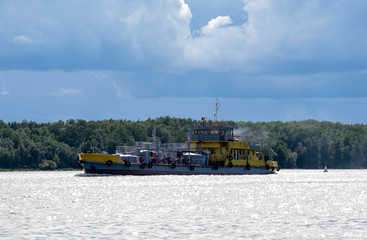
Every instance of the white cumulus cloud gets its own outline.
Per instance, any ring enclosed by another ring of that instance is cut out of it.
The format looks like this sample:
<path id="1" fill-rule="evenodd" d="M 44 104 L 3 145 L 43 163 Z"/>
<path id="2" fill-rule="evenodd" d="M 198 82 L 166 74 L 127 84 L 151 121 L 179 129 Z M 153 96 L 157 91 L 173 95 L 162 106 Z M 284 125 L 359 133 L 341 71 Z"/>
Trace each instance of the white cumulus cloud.
<path id="1" fill-rule="evenodd" d="M 345 68 L 360 69 L 359 61 L 367 61 L 365 53 L 367 49 L 367 33 L 363 29 L 362 19 L 367 20 L 362 9 L 367 12 L 367 2 L 361 1 L 346 2 L 342 0 L 301 0 L 297 1 L 277 0 L 244 0 L 243 14 L 247 16 L 247 21 L 238 25 L 233 25 L 230 16 L 219 16 L 209 21 L 207 25 L 203 26 L 200 32 L 183 41 L 184 57 L 180 63 L 182 67 L 189 69 L 206 69 L 222 71 L 232 69 L 247 73 L 282 72 L 314 72 L 330 71 L 330 67 L 339 71 Z"/>
<path id="2" fill-rule="evenodd" d="M 334 69 L 347 68 L 359 68 L 354 66 L 366 62 L 367 42 L 367 34 L 364 24 L 367 20 L 367 2 L 363 0 L 346 1 L 342 0 L 244 0 L 242 11 L 219 14 L 213 17 L 195 31 L 191 29 L 192 23 L 195 19 L 188 3 L 183 0 L 130 1 L 126 0 L 81 0 L 77 1 L 67 0 L 60 4 L 50 1 L 3 0 L 0 10 L 0 20 L 1 26 L 0 39 L 11 39 L 7 42 L 0 42 L 0 65 L 4 69 L 27 69 L 31 68 L 76 70 L 87 69 L 95 71 L 102 70 L 134 70 L 178 72 L 200 69 L 219 71 L 235 70 L 247 73 L 267 73 L 275 70 L 285 72 L 290 69 L 318 72 L 335 65 Z M 45 43 L 23 52 L 22 46 L 39 42 Z M 213 1 L 204 0 L 208 6 L 214 5 Z M 196 15 L 207 10 L 203 7 Z M 242 23 L 233 19 L 243 19 Z M 14 47 L 14 42 L 20 46 Z M 242 16 L 230 16 L 236 14 Z"/>
<path id="3" fill-rule="evenodd" d="M 204 26 L 202 30 L 203 32 L 203 33 L 207 34 L 214 30 L 219 28 L 224 27 L 232 23 L 232 21 L 230 17 L 228 16 L 218 16 L 218 17 L 209 21 L 208 25 Z"/>

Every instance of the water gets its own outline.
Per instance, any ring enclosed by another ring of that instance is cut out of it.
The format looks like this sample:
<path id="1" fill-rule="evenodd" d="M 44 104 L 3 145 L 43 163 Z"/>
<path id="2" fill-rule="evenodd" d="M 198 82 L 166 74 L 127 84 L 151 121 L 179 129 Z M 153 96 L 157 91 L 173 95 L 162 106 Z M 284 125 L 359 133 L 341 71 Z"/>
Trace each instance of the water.
<path id="1" fill-rule="evenodd" d="M 79 172 L 0 172 L 0 239 L 223 239 L 367 239 L 367 170 L 335 170 L 331 169 L 327 174 L 320 170 L 281 170 L 278 175 L 224 176 L 113 176 L 87 177 Z"/>

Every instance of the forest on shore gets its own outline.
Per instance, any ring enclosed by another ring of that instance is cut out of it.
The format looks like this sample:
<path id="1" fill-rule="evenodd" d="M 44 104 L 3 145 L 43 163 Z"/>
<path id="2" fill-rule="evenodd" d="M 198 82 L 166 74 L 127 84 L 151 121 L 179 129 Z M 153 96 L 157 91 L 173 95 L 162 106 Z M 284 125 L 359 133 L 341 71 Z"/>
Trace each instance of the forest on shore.
<path id="1" fill-rule="evenodd" d="M 155 126 L 158 143 L 177 143 L 186 141 L 189 127 L 201 123 L 190 119 L 173 118 L 167 116 L 154 119 L 148 119 L 144 121 L 116 120 L 111 119 L 98 121 L 74 120 L 60 121 L 52 123 L 39 123 L 31 121 L 13 122 L 6 123 L 0 119 L 0 169 L 39 169 L 44 170 L 77 168 L 78 152 L 85 150 L 98 152 L 105 151 L 109 153 L 115 153 L 116 146 L 133 145 L 139 141 L 152 141 L 152 131 Z M 231 121 L 219 123 L 234 126 L 236 135 L 252 144 L 260 144 L 266 148 L 270 159 L 276 160 L 282 168 L 298 168 L 309 169 L 322 168 L 326 165 L 330 168 L 367 168 L 367 125 L 361 124 L 344 124 L 325 121 L 307 120 L 301 121 L 282 122 L 278 121 L 272 122 L 235 122 Z"/>

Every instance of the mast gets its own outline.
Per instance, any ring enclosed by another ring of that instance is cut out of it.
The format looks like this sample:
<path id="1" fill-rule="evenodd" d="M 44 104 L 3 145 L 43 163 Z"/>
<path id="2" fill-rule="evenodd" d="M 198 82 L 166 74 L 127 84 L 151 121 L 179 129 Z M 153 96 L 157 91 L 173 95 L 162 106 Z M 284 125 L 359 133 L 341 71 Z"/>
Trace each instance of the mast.
<path id="1" fill-rule="evenodd" d="M 215 127 L 216 126 L 218 126 L 218 116 L 219 102 L 217 97 L 216 100 L 216 110 L 214 114 Z"/>

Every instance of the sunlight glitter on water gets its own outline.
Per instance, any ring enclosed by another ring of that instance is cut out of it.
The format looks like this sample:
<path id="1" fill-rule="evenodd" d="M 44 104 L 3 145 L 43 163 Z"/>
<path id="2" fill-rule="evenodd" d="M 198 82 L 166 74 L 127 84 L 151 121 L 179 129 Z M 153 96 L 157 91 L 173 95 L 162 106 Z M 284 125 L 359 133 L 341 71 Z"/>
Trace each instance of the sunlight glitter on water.
<path id="1" fill-rule="evenodd" d="M 73 239 L 87 238 L 130 239 L 303 239 L 355 239 L 367 238 L 364 229 L 367 225 L 366 197 L 367 171 L 347 170 L 332 170 L 328 173 L 324 173 L 320 170 L 284 170 L 275 175 L 225 176 L 118 176 L 80 177 L 86 175 L 75 172 L 0 172 L 0 222 L 0 239 L 58 239 L 62 238 Z"/>

